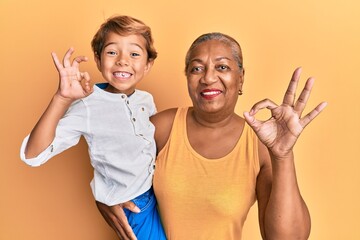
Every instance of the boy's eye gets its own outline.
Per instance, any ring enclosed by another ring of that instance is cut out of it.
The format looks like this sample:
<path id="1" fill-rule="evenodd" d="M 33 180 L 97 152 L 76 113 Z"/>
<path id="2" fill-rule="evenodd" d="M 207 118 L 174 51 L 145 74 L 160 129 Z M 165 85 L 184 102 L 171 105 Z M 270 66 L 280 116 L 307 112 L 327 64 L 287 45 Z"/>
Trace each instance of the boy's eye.
<path id="1" fill-rule="evenodd" d="M 141 55 L 138 53 L 134 53 L 136 52 L 129 54 L 133 57 L 136 57 Z"/>
<path id="2" fill-rule="evenodd" d="M 117 54 L 116 53 L 115 51 L 107 51 L 106 54 L 109 55 L 113 56 Z"/>

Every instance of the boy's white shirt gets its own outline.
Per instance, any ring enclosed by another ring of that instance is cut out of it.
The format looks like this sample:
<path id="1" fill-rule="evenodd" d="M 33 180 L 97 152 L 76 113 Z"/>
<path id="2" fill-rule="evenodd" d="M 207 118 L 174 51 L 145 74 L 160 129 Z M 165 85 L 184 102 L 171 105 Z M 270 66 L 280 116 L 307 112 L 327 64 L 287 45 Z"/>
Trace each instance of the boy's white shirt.
<path id="1" fill-rule="evenodd" d="M 154 137 L 155 128 L 148 118 L 156 113 L 156 109 L 152 95 L 142 90 L 137 90 L 129 97 L 124 94 L 115 94 L 107 92 L 95 85 L 93 93 L 87 97 L 73 103 L 60 121 L 56 129 L 56 136 L 47 149 L 34 158 L 26 159 L 24 153 L 28 140 L 29 134 L 22 142 L 20 153 L 21 159 L 30 166 L 39 166 L 63 151 L 77 144 L 83 134 L 87 142 L 91 163 L 94 168 L 94 177 L 91 182 L 91 186 L 95 199 L 110 206 L 131 200 L 148 190 L 152 184 L 152 179 L 155 166 L 156 148 Z"/>

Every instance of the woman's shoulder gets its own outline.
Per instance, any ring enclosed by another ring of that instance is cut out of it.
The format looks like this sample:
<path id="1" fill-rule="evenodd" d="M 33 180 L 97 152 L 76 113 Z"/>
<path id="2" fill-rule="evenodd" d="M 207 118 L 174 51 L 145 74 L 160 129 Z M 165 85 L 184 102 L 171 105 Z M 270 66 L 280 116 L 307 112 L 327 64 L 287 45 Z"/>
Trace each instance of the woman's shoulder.
<path id="1" fill-rule="evenodd" d="M 150 118 L 151 122 L 154 124 L 155 128 L 160 129 L 169 128 L 171 129 L 173 121 L 176 115 L 178 108 L 169 108 L 171 109 L 164 110 L 157 113 Z"/>
<path id="2" fill-rule="evenodd" d="M 160 151 L 166 143 L 170 135 L 174 119 L 176 115 L 178 108 L 172 108 L 157 113 L 150 118 L 151 122 L 154 124 L 155 128 L 155 139 L 158 151 Z"/>

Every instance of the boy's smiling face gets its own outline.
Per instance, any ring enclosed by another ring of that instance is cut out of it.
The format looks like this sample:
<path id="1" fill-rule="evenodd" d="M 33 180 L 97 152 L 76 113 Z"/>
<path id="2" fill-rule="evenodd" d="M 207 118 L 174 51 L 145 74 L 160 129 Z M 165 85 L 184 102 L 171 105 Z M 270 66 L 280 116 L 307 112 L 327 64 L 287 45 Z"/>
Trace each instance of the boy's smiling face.
<path id="1" fill-rule="evenodd" d="M 136 84 L 148 73 L 154 61 L 148 61 L 148 56 L 146 48 L 146 40 L 140 35 L 134 34 L 123 36 L 113 32 L 109 32 L 107 35 L 106 41 L 102 52 L 100 58 L 95 56 L 95 60 L 98 68 L 109 85 L 106 89 L 106 91 L 117 93 L 122 93 L 129 95 L 133 93 L 136 87 Z"/>

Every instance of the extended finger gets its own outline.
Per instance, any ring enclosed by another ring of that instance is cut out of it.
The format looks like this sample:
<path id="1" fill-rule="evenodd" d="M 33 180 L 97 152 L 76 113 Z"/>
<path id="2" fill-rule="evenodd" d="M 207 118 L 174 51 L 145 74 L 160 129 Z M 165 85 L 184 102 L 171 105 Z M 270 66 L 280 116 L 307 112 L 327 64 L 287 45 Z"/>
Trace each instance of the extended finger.
<path id="1" fill-rule="evenodd" d="M 63 66 L 66 68 L 71 66 L 71 62 L 70 60 L 72 53 L 73 55 L 74 49 L 72 48 L 73 47 L 69 48 L 64 56 L 63 61 Z"/>
<path id="2" fill-rule="evenodd" d="M 111 216 L 113 217 L 109 219 L 106 216 L 105 219 L 106 221 L 116 233 L 119 238 L 122 239 L 124 238 L 122 237 L 126 235 L 118 230 L 122 228 L 121 227 L 116 225 L 119 225 L 115 216 Z"/>
<path id="3" fill-rule="evenodd" d="M 121 225 L 118 221 L 115 216 L 112 216 L 112 219 L 108 222 L 109 224 L 116 233 L 118 237 L 122 240 L 127 240 L 129 239 L 126 234 L 124 230 L 123 230 Z"/>
<path id="4" fill-rule="evenodd" d="M 299 80 L 301 73 L 301 67 L 300 67 L 296 69 L 293 74 L 287 89 L 284 96 L 283 100 L 283 104 L 293 106 L 295 100 L 296 94 L 296 90 Z"/>
<path id="5" fill-rule="evenodd" d="M 111 213 L 109 213 L 109 218 L 111 219 L 107 219 L 107 221 L 109 224 L 115 231 L 120 238 L 121 239 L 127 240 L 130 239 L 136 239 L 136 236 L 132 237 L 131 235 L 126 232 L 130 231 L 124 226 L 129 225 L 125 214 L 123 209 L 120 205 L 116 205 L 111 207 Z M 130 226 L 129 226 L 131 231 L 132 233 L 132 230 Z"/>
<path id="6" fill-rule="evenodd" d="M 63 67 L 57 56 L 58 55 L 54 52 L 51 53 L 53 61 L 58 71 L 60 71 Z"/>
<path id="7" fill-rule="evenodd" d="M 101 214 L 110 227 L 115 231 L 118 237 L 120 237 L 120 239 L 124 239 L 125 233 L 122 229 L 121 230 L 121 226 L 118 221 L 115 215 L 111 213 L 107 213 L 103 212 L 102 208 L 100 206 L 99 208 L 99 204 L 98 204 L 98 208 Z M 122 230 L 122 232 L 120 231 Z"/>
<path id="8" fill-rule="evenodd" d="M 306 82 L 306 83 L 301 93 L 294 106 L 294 109 L 298 114 L 300 117 L 305 107 L 307 102 L 310 96 L 311 91 L 314 83 L 314 78 L 309 78 Z"/>
<path id="9" fill-rule="evenodd" d="M 128 237 L 125 231 L 122 227 L 120 223 L 118 222 L 117 221 L 115 228 L 116 226 L 116 231 L 121 240 L 129 240 L 132 239 Z"/>
<path id="10" fill-rule="evenodd" d="M 320 114 L 327 105 L 327 102 L 322 102 L 314 109 L 305 116 L 304 117 L 300 119 L 300 123 L 303 127 L 304 128 L 316 117 Z"/>
<path id="11" fill-rule="evenodd" d="M 127 217 L 123 209 L 124 208 L 119 205 L 113 207 L 113 212 L 115 215 L 118 221 L 119 226 L 118 224 L 117 226 L 118 230 L 122 233 L 125 233 L 125 237 L 126 236 L 130 239 L 137 239 L 130 225 L 129 225 Z"/>
<path id="12" fill-rule="evenodd" d="M 137 239 L 136 236 L 133 231 L 131 227 L 128 222 L 127 218 L 124 213 L 123 217 L 118 217 L 119 221 L 119 225 L 121 225 L 121 228 L 119 230 L 123 232 L 128 239 L 135 240 Z"/>

